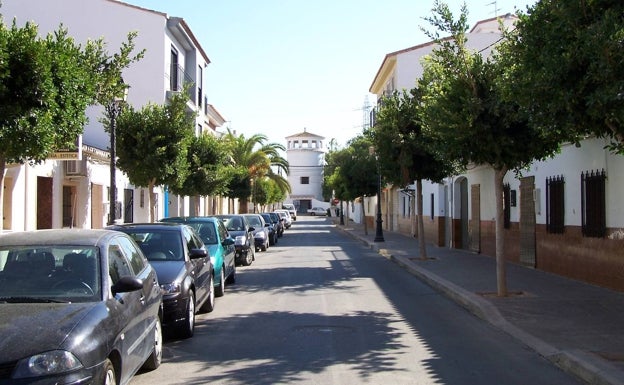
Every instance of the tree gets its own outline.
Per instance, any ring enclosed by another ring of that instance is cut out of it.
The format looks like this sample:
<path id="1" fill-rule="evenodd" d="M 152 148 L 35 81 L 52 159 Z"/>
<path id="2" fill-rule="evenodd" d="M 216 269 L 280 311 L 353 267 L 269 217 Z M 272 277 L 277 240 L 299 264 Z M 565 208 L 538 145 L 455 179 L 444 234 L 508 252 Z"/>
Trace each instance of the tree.
<path id="1" fill-rule="evenodd" d="M 120 114 L 117 123 L 117 149 L 118 155 L 117 166 L 128 175 L 130 182 L 136 186 L 147 187 L 149 192 L 150 222 L 155 219 L 155 207 L 154 186 L 163 185 L 175 190 L 179 190 L 189 174 L 188 155 L 188 150 L 193 137 L 195 124 L 193 115 L 187 113 L 186 105 L 188 97 L 186 92 L 179 92 L 174 94 L 167 105 L 148 104 L 139 111 L 129 107 Z"/>
<path id="2" fill-rule="evenodd" d="M 428 180 L 437 183 L 457 170 L 456 163 L 453 159 L 446 159 L 442 157 L 440 138 L 423 125 L 419 116 L 419 107 L 422 103 L 422 91 L 418 86 L 409 91 L 404 90 L 400 93 L 396 91 L 390 96 L 382 99 L 374 127 L 368 133 L 373 139 L 382 167 L 383 173 L 387 181 L 402 188 L 416 182 L 416 200 L 418 223 L 419 254 L 421 258 L 426 258 L 426 252 L 424 230 L 422 192 L 422 180 Z M 414 225 L 412 231 L 414 236 Z"/>
<path id="3" fill-rule="evenodd" d="M 280 151 L 285 151 L 284 145 L 276 143 L 266 143 L 267 137 L 262 134 L 256 134 L 246 139 L 243 134 L 236 136 L 231 132 L 225 135 L 225 140 L 229 143 L 232 159 L 237 169 L 235 176 L 230 183 L 229 196 L 240 200 L 240 212 L 248 212 L 248 200 L 252 193 L 252 182 L 265 176 L 274 181 L 283 192 L 291 192 L 289 182 L 280 174 L 283 172 L 287 174 L 289 170 L 289 166 L 287 160 L 280 155 Z"/>
<path id="4" fill-rule="evenodd" d="M 496 200 L 496 255 L 498 296 L 507 296 L 504 249 L 503 196 L 503 180 L 508 170 L 519 172 L 533 161 L 547 158 L 559 150 L 560 138 L 552 132 L 530 124 L 527 116 L 521 113 L 518 104 L 506 90 L 509 74 L 504 57 L 504 50 L 492 60 L 483 58 L 480 53 L 469 50 L 466 45 L 467 11 L 464 4 L 459 20 L 455 21 L 447 5 L 436 1 L 434 8 L 434 15 L 426 20 L 441 31 L 450 34 L 450 38 L 442 40 L 436 34 L 429 34 L 438 45 L 426 63 L 421 89 L 426 90 L 423 97 L 422 122 L 430 129 L 440 134 L 444 142 L 445 158 L 456 158 L 463 164 L 488 165 L 494 170 L 494 188 Z"/>
<path id="5" fill-rule="evenodd" d="M 545 130 L 555 130 L 572 142 L 587 134 L 610 138 L 612 142 L 611 149 L 619 153 L 624 153 L 624 50 L 622 46 L 624 39 L 624 3 L 620 1 L 569 1 L 541 0 L 528 9 L 526 14 L 520 13 L 516 30 L 508 36 L 511 67 L 514 81 L 510 86 L 510 92 L 514 93 L 523 109 L 531 114 L 531 124 L 540 126 Z"/>
<path id="6" fill-rule="evenodd" d="M 97 101 L 104 82 L 102 63 L 108 62 L 103 40 L 89 41 L 83 46 L 76 43 L 62 26 L 56 31 L 43 38 L 38 37 L 38 27 L 31 22 L 22 27 L 17 27 L 15 20 L 10 28 L 2 21 L 0 25 L 0 187 L 4 184 L 6 163 L 41 163 L 55 150 L 73 147 L 77 137 L 83 132 L 87 119 L 85 113 L 86 108 Z M 3 215 L 4 190 L 0 188 L 0 216 Z M 109 62 L 115 67 L 123 57 L 123 52 L 115 55 L 115 59 Z"/>
<path id="7" fill-rule="evenodd" d="M 228 184 L 231 178 L 229 153 L 226 144 L 221 140 L 210 134 L 203 134 L 199 136 L 193 136 L 190 140 L 187 156 L 186 164 L 188 168 L 186 174 L 187 176 L 179 187 L 173 185 L 170 190 L 178 195 L 195 196 L 200 196 L 217 195 L 226 193 Z M 199 214 L 198 200 L 194 210 L 195 215 Z"/>
<path id="8" fill-rule="evenodd" d="M 348 141 L 347 147 L 341 150 L 331 152 L 327 159 L 327 164 L 324 169 L 324 183 L 327 187 L 334 191 L 335 197 L 341 200 L 351 201 L 359 197 L 373 196 L 377 193 L 378 180 L 377 167 L 375 158 L 370 150 L 372 145 L 370 139 L 361 134 Z M 365 234 L 368 234 L 367 225 L 365 218 L 364 200 L 362 198 L 361 202 L 364 228 Z"/>

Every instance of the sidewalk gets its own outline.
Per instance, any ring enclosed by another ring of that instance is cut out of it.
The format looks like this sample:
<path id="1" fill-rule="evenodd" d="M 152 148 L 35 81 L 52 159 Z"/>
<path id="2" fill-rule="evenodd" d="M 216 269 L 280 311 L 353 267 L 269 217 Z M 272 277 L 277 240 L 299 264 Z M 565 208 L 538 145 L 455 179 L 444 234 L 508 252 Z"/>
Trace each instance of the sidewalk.
<path id="1" fill-rule="evenodd" d="M 495 258 L 464 251 L 427 245 L 428 260 L 420 260 L 417 239 L 394 232 L 384 231 L 385 242 L 373 242 L 376 228 L 368 229 L 368 235 L 364 234 L 363 226 L 352 222 L 345 226 L 338 225 L 336 218 L 332 218 L 338 229 L 363 243 L 401 266 L 473 313 L 516 338 L 565 371 L 573 374 L 591 384 L 610 385 L 624 385 L 624 294 L 537 270 L 509 263 L 507 267 L 507 285 L 510 296 L 503 298 L 497 297 Z"/>

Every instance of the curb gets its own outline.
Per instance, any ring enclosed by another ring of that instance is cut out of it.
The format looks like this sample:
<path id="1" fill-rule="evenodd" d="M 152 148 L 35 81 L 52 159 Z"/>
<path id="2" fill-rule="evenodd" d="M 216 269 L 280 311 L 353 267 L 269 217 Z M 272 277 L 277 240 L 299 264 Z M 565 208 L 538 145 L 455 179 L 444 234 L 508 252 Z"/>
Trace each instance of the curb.
<path id="1" fill-rule="evenodd" d="M 379 244 L 368 241 L 345 229 L 336 226 L 339 230 L 353 238 L 360 241 L 367 247 L 377 252 L 384 257 L 402 267 L 428 285 L 446 296 L 475 315 L 510 335 L 567 373 L 571 374 L 592 385 L 624 385 L 624 380 L 621 376 L 622 372 L 603 360 L 589 353 L 578 350 L 562 351 L 542 340 L 519 328 L 507 321 L 493 304 L 447 280 L 419 267 L 405 257 L 393 255 L 389 249 L 380 248 Z"/>

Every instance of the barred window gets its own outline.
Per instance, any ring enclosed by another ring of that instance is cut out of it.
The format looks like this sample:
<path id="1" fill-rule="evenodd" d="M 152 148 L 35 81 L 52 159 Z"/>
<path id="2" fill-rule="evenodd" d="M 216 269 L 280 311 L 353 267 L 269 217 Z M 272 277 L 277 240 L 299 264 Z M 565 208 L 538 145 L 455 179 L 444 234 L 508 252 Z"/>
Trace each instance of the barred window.
<path id="1" fill-rule="evenodd" d="M 582 232 L 584 236 L 591 237 L 604 237 L 606 234 L 606 207 L 605 196 L 606 174 L 604 169 L 601 171 L 594 171 L 582 173 L 581 178 L 582 220 Z"/>
<path id="2" fill-rule="evenodd" d="M 565 185 L 564 177 L 561 175 L 547 178 L 546 183 L 546 222 L 547 232 L 552 233 L 564 233 L 565 224 L 564 223 L 565 218 L 564 214 L 565 210 L 564 199 L 564 183 Z"/>
<path id="3" fill-rule="evenodd" d="M 504 226 L 505 230 L 510 228 L 511 198 L 511 193 L 510 184 L 506 183 L 508 184 L 504 184 L 503 189 L 503 198 L 504 222 Z"/>

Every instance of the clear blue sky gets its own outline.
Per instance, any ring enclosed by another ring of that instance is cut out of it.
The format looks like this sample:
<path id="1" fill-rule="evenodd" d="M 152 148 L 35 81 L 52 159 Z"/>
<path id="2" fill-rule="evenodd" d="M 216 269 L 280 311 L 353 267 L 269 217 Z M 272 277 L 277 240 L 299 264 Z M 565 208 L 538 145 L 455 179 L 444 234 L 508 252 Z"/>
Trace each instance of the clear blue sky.
<path id="1" fill-rule="evenodd" d="M 429 41 L 419 27 L 431 28 L 423 18 L 431 14 L 433 0 L 209 0 L 125 0 L 129 3 L 184 18 L 201 44 L 211 61 L 205 73 L 208 99 L 229 123 L 223 125 L 247 136 L 257 133 L 267 134 L 269 141 L 285 144 L 284 137 L 304 130 L 324 136 L 327 144 L 333 137 L 341 147 L 349 139 L 360 133 L 363 122 L 363 106 L 373 79 L 386 54 Z M 534 4 L 533 0 L 467 0 L 470 27 L 480 20 L 500 15 Z M 449 0 L 449 4 L 455 15 L 459 15 L 461 1 Z"/>

